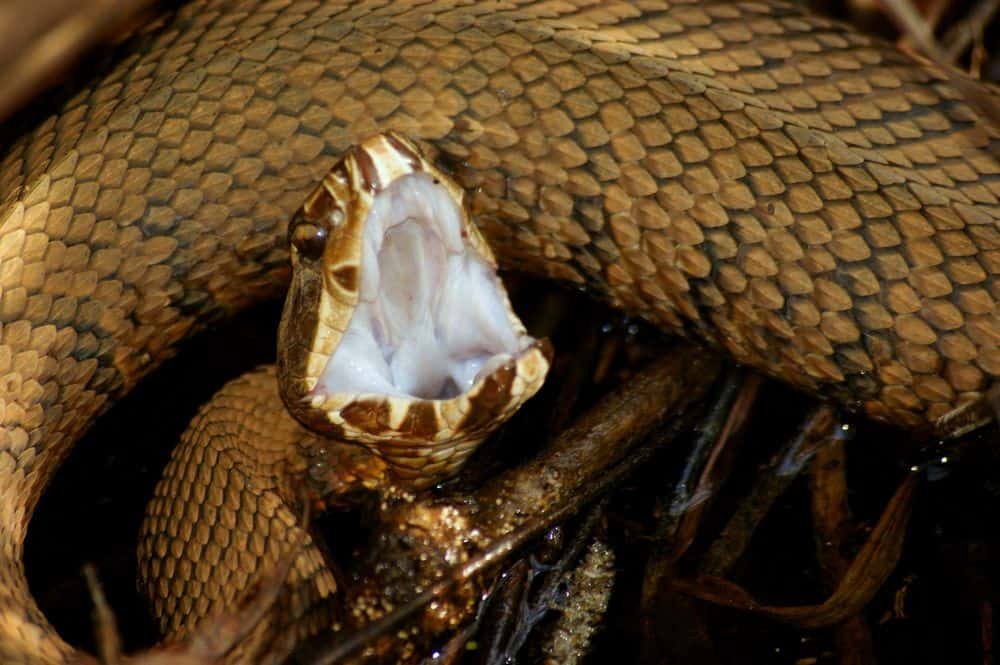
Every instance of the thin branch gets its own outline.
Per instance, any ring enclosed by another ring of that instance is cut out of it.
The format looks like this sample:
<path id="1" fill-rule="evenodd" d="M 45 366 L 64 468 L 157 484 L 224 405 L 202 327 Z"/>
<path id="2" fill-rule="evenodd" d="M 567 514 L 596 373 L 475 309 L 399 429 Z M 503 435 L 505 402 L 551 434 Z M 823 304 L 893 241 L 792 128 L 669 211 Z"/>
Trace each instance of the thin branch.
<path id="1" fill-rule="evenodd" d="M 675 549 L 673 555 L 676 561 L 682 556 L 694 541 L 702 520 L 710 504 L 710 499 L 715 489 L 723 484 L 730 474 L 735 445 L 738 440 L 738 434 L 744 429 L 763 380 L 759 375 L 750 372 L 746 377 L 735 400 L 701 473 L 692 497 L 694 501 L 687 507 L 680 520 L 675 539 Z"/>
<path id="2" fill-rule="evenodd" d="M 767 472 L 759 474 L 750 493 L 731 517 L 705 556 L 701 568 L 707 575 L 726 575 L 744 553 L 758 525 L 768 513 L 776 500 L 780 497 L 797 477 L 802 466 L 801 457 L 811 458 L 818 449 L 836 438 L 837 421 L 833 407 L 822 405 L 813 410 L 794 437 L 782 447 Z M 800 458 L 798 464 L 788 464 L 784 462 L 791 457 Z"/>
<path id="3" fill-rule="evenodd" d="M 1000 0 L 983 0 L 974 6 L 970 13 L 962 20 L 954 24 L 945 34 L 942 40 L 946 53 L 944 62 L 952 64 L 956 63 L 965 51 L 971 46 L 977 35 L 982 35 L 985 26 L 988 26 L 1000 7 Z"/>
<path id="4" fill-rule="evenodd" d="M 83 567 L 83 572 L 94 607 L 93 612 L 99 659 L 102 665 L 116 665 L 121 662 L 122 652 L 121 641 L 115 617 L 107 601 L 93 564 L 88 564 Z"/>
<path id="5" fill-rule="evenodd" d="M 811 506 L 813 519 L 815 547 L 819 564 L 827 585 L 831 590 L 835 589 L 850 566 L 850 562 L 844 555 L 845 547 L 852 525 L 851 513 L 848 498 L 845 445 L 843 440 L 835 439 L 829 445 L 817 450 L 810 472 Z M 835 639 L 841 665 L 872 665 L 876 662 L 871 632 L 862 613 L 847 619 L 835 628 Z"/>
<path id="6" fill-rule="evenodd" d="M 721 578 L 705 576 L 692 580 L 675 579 L 676 588 L 711 602 L 760 614 L 792 624 L 801 628 L 812 629 L 831 626 L 859 613 L 884 583 L 899 560 L 918 478 L 918 473 L 910 473 L 900 485 L 866 542 L 841 579 L 836 589 L 828 599 L 819 605 L 795 606 L 777 606 L 761 604 L 740 586 Z"/>
<path id="7" fill-rule="evenodd" d="M 655 362 L 626 385 L 604 398 L 532 461 L 497 477 L 476 494 L 473 504 L 481 508 L 472 514 L 471 527 L 492 541 L 459 566 L 440 565 L 448 572 L 428 580 L 421 578 L 419 570 L 442 570 L 432 559 L 440 560 L 441 553 L 407 544 L 405 551 L 378 552 L 378 570 L 403 566 L 417 571 L 409 583 L 425 590 L 403 603 L 392 603 L 397 609 L 374 621 L 359 626 L 346 637 L 328 636 L 305 647 L 301 657 L 313 665 L 328 665 L 397 632 L 418 616 L 432 603 L 503 561 L 507 556 L 558 523 L 575 514 L 647 463 L 657 449 L 688 429 L 692 407 L 712 383 L 719 372 L 719 360 L 694 349 L 681 346 L 681 350 Z M 387 516 L 380 528 L 396 534 L 407 527 Z M 438 496 L 425 505 L 440 510 L 448 501 Z M 453 499 L 456 510 L 471 503 L 466 494 Z M 383 588 L 376 571 L 369 576 L 369 588 Z M 659 428 L 660 432 L 650 439 L 656 444 L 637 448 L 637 444 Z M 376 533 L 372 542 L 396 543 L 394 538 L 381 538 Z M 476 539 L 468 538 L 470 548 Z"/>
<path id="8" fill-rule="evenodd" d="M 513 629 L 508 632 L 503 625 L 498 630 L 487 658 L 486 665 L 499 665 L 515 662 L 520 651 L 535 628 L 549 613 L 553 608 L 559 607 L 558 586 L 566 578 L 573 563 L 577 561 L 590 540 L 599 519 L 603 514 L 605 500 L 588 512 L 570 544 L 564 548 L 564 552 L 553 565 L 548 566 L 532 561 L 521 560 L 524 564 L 524 573 L 519 577 L 520 585 L 516 610 L 512 618 L 516 619 Z M 540 588 L 529 599 L 529 595 L 536 577 L 544 575 Z"/>
<path id="9" fill-rule="evenodd" d="M 687 459 L 676 486 L 669 507 L 663 514 L 668 517 L 658 528 L 657 537 L 673 536 L 676 529 L 676 523 L 698 499 L 694 487 L 696 474 L 700 475 L 718 440 L 722 431 L 729 423 L 730 414 L 737 399 L 741 395 L 746 379 L 746 371 L 736 366 L 726 376 L 721 392 L 709 411 L 704 423 L 699 425 L 699 435 Z"/>
<path id="10" fill-rule="evenodd" d="M 947 61 L 945 52 L 936 41 L 931 28 L 909 0 L 881 0 L 883 7 L 899 29 L 922 53 L 938 63 L 943 63 Z"/>

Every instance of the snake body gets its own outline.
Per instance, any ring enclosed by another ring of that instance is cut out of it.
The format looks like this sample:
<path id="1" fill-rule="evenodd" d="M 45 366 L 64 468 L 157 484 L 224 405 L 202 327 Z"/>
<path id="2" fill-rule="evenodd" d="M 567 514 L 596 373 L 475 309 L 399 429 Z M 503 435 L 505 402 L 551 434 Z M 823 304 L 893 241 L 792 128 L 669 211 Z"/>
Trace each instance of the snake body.
<path id="1" fill-rule="evenodd" d="M 53 470 L 98 414 L 171 353 L 178 342 L 228 313 L 279 293 L 289 274 L 284 228 L 291 214 L 346 147 L 378 129 L 391 128 L 424 141 L 470 193 L 471 212 L 502 264 L 575 284 L 668 330 L 706 340 L 743 362 L 801 388 L 830 395 L 874 417 L 906 427 L 922 427 L 980 398 L 1000 373 L 997 275 L 1000 270 L 1000 136 L 948 82 L 961 75 L 918 62 L 890 47 L 778 1 L 737 3 L 661 2 L 350 2 L 195 2 L 169 17 L 119 62 L 9 147 L 0 164 L 0 375 L 4 378 L 0 476 L 0 662 L 61 662 L 75 653 L 49 627 L 26 587 L 21 554 L 29 517 Z"/>

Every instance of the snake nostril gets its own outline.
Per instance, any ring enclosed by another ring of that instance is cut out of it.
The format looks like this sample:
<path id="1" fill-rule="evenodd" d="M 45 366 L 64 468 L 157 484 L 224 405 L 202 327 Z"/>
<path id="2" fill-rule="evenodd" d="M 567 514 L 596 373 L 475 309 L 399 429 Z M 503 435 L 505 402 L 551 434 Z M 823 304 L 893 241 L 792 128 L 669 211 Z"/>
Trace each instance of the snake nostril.
<path id="1" fill-rule="evenodd" d="M 294 246 L 302 257 L 312 260 L 316 260 L 322 256 L 328 237 L 327 230 L 320 225 L 307 221 L 297 215 L 293 219 L 290 226 L 289 237 L 290 244 Z"/>

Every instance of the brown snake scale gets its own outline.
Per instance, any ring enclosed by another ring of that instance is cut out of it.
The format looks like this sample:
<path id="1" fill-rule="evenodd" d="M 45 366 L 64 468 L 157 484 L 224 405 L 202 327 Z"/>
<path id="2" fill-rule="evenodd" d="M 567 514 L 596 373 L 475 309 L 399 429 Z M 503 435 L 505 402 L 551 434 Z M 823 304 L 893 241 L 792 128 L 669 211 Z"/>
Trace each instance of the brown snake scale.
<path id="1" fill-rule="evenodd" d="M 359 138 L 386 126 L 426 142 L 470 192 L 472 214 L 504 264 L 575 283 L 665 328 L 710 341 L 737 359 L 802 388 L 831 395 L 879 419 L 919 427 L 981 396 L 1000 373 L 997 275 L 1000 270 L 1000 135 L 947 82 L 955 74 L 925 65 L 838 24 L 779 2 L 500 2 L 356 3 L 277 0 L 191 3 L 134 44 L 136 49 L 7 149 L 0 167 L 0 375 L 3 379 L 0 459 L 0 663 L 62 662 L 73 650 L 55 635 L 27 592 L 21 549 L 31 512 L 55 467 L 98 414 L 205 323 L 280 292 L 288 274 L 284 224 L 340 153 Z"/>
<path id="2" fill-rule="evenodd" d="M 308 532 L 298 525 L 302 510 L 298 485 L 311 460 L 308 454 L 294 454 L 323 447 L 321 438 L 309 435 L 287 412 L 277 398 L 273 368 L 251 372 L 225 386 L 199 413 L 179 445 L 150 504 L 139 547 L 141 578 L 159 580 L 146 590 L 164 632 L 173 635 L 187 634 L 197 621 L 233 604 L 261 572 L 297 546 L 297 553 L 285 584 L 294 591 L 283 595 L 274 616 L 285 618 L 296 634 L 311 635 L 324 626 L 325 614 L 317 601 L 332 594 L 337 587 L 332 573 Z M 324 458 L 325 464 L 338 466 L 338 478 L 347 485 L 355 480 L 351 470 L 369 458 L 360 448 L 337 447 L 338 460 Z"/>

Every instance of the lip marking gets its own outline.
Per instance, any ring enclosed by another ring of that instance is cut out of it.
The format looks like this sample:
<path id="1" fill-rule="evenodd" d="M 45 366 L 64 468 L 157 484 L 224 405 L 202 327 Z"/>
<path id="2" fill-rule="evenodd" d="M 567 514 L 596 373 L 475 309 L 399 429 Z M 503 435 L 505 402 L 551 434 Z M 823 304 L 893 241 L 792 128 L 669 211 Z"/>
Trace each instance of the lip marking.
<path id="1" fill-rule="evenodd" d="M 424 487 L 454 473 L 478 444 L 540 388 L 549 367 L 544 345 L 530 337 L 512 309 L 498 277 L 492 252 L 470 221 L 463 190 L 404 136 L 389 133 L 373 136 L 347 152 L 328 172 L 299 215 L 321 217 L 334 242 L 322 265 L 297 262 L 285 311 L 296 323 L 280 331 L 279 358 L 288 385 L 286 401 L 295 417 L 307 427 L 373 448 L 408 486 Z M 309 327 L 313 334 L 302 335 L 301 326 Z M 477 292 L 486 298 L 469 298 Z"/>
<path id="2" fill-rule="evenodd" d="M 421 171 L 423 170 L 420 158 L 418 154 L 398 136 L 390 132 L 385 135 L 385 141 L 398 153 L 400 157 L 404 158 L 410 168 L 415 171 Z"/>
<path id="3" fill-rule="evenodd" d="M 354 154 L 356 163 L 358 167 L 358 172 L 361 186 L 373 194 L 377 193 L 383 189 L 383 186 L 377 168 L 373 159 L 366 149 L 362 148 L 358 148 Z"/>

